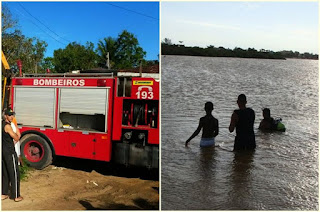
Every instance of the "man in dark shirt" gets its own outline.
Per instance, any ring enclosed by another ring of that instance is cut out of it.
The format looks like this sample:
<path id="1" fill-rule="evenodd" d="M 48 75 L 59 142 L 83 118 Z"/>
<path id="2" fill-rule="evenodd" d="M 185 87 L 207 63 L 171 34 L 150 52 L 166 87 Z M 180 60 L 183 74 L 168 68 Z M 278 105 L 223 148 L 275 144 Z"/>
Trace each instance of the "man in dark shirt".
<path id="1" fill-rule="evenodd" d="M 254 150 L 256 147 L 255 137 L 254 130 L 255 112 L 251 108 L 247 108 L 246 105 L 247 102 L 246 97 L 244 94 L 240 94 L 238 97 L 237 103 L 239 107 L 239 109 L 234 111 L 232 115 L 230 124 L 229 129 L 230 132 L 233 132 L 235 128 L 236 130 L 236 134 L 234 146 L 234 151 L 245 150 Z"/>
<path id="2" fill-rule="evenodd" d="M 197 129 L 196 130 L 186 142 L 185 145 L 187 146 L 190 141 L 196 136 L 198 135 L 202 128 L 202 135 L 201 139 L 200 144 L 201 147 L 212 146 L 214 146 L 215 142 L 214 139 L 219 133 L 219 129 L 218 120 L 212 116 L 213 107 L 213 103 L 211 102 L 206 102 L 205 105 L 206 116 L 200 118 L 199 124 Z"/>
<path id="3" fill-rule="evenodd" d="M 14 112 L 8 108 L 5 112 L 4 117 L 5 120 L 2 123 L 2 195 L 1 199 L 4 200 L 8 198 L 9 191 L 9 187 L 11 187 L 10 191 L 10 198 L 17 202 L 18 202 L 24 199 L 20 195 L 20 175 L 18 163 L 18 158 L 15 150 L 14 143 L 20 140 L 21 135 L 18 127 L 16 133 L 12 130 L 11 123 L 14 117 Z"/>

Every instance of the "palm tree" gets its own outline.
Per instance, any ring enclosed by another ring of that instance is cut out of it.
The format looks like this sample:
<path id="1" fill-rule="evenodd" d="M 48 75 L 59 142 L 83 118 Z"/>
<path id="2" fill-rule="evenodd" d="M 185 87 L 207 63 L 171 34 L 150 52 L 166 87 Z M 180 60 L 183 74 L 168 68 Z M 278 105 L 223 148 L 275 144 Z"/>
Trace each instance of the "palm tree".
<path id="1" fill-rule="evenodd" d="M 97 50 L 100 58 L 99 59 L 99 65 L 103 67 L 107 67 L 107 55 L 109 51 L 109 61 L 110 67 L 108 68 L 112 68 L 113 67 L 115 63 L 114 58 L 115 60 L 116 44 L 116 39 L 115 39 L 111 37 L 107 37 L 102 40 L 99 41 Z"/>

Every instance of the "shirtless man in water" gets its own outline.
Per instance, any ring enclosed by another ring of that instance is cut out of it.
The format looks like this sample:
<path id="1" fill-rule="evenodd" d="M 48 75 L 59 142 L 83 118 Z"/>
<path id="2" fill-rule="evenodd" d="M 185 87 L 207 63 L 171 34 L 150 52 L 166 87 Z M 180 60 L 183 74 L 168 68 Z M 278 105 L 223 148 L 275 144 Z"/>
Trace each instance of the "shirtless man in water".
<path id="1" fill-rule="evenodd" d="M 206 102 L 205 105 L 206 116 L 200 118 L 199 124 L 197 129 L 185 143 L 186 147 L 190 141 L 196 136 L 200 133 L 200 132 L 202 128 L 202 135 L 200 143 L 200 147 L 203 147 L 214 146 L 215 142 L 215 138 L 219 133 L 219 127 L 218 120 L 212 116 L 213 107 L 213 103 L 211 102 Z"/>

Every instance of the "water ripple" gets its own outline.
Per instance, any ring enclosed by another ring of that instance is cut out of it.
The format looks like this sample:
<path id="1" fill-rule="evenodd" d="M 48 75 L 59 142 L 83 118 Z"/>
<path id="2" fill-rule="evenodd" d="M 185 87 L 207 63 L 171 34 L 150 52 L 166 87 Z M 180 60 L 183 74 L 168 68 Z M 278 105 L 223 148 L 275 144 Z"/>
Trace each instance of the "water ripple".
<path id="1" fill-rule="evenodd" d="M 162 61 L 162 97 L 161 101 L 162 119 L 161 142 L 162 152 L 162 182 L 162 210 L 318 210 L 318 61 L 306 60 L 267 60 L 253 59 L 188 57 L 182 56 L 166 56 Z M 232 111 L 237 108 L 236 99 L 240 93 L 246 93 L 248 100 L 248 106 L 253 108 L 256 112 L 256 129 L 262 117 L 261 108 L 269 107 L 274 117 L 281 117 L 287 128 L 286 133 L 262 133 L 256 130 L 257 149 L 253 155 L 239 157 L 231 151 L 233 147 L 234 134 L 230 134 L 227 129 Z M 184 147 L 184 142 L 197 127 L 199 118 L 204 115 L 203 107 L 206 101 L 213 101 L 215 109 L 212 114 L 218 118 L 221 126 L 220 133 L 216 139 L 217 147 L 212 150 L 205 151 L 199 148 L 199 136 L 191 141 L 188 148 Z"/>

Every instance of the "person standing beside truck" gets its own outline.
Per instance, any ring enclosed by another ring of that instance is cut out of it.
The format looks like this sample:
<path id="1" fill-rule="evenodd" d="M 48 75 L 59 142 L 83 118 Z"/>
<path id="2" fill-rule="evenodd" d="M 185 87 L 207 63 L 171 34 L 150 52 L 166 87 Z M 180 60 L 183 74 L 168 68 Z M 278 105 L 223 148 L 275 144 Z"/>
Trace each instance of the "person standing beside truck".
<path id="1" fill-rule="evenodd" d="M 23 166 L 23 161 L 21 156 L 20 147 L 20 141 L 17 141 L 15 144 L 15 150 L 17 154 L 18 160 L 18 164 L 22 166 Z M 18 126 L 17 125 L 17 121 L 15 117 L 14 116 L 12 123 L 11 121 L 11 126 L 14 132 L 16 133 L 17 131 Z"/>
<path id="2" fill-rule="evenodd" d="M 20 145 L 21 147 L 20 142 L 21 141 L 19 141 L 15 143 L 15 150 L 17 154 L 18 158 L 18 164 L 22 166 L 23 166 L 23 161 L 21 156 Z M 13 130 L 13 132 L 17 133 L 16 132 L 16 128 L 18 127 L 16 118 L 14 115 L 12 122 L 11 121 L 11 126 Z M 6 109 L 5 109 L 2 114 L 2 119 L 5 120 L 4 115 L 5 110 L 8 110 Z M 10 105 L 9 106 L 10 108 Z"/>
<path id="3" fill-rule="evenodd" d="M 10 188 L 10 199 L 12 199 L 16 202 L 22 201 L 24 199 L 20 195 L 20 175 L 18 163 L 18 158 L 15 149 L 14 144 L 19 141 L 21 136 L 20 132 L 18 128 L 16 130 L 16 134 L 13 130 L 11 126 L 11 121 L 12 123 L 15 113 L 11 109 L 7 109 L 4 113 L 4 119 L 2 122 L 2 195 L 1 199 L 4 200 L 9 198 L 9 186 Z"/>

